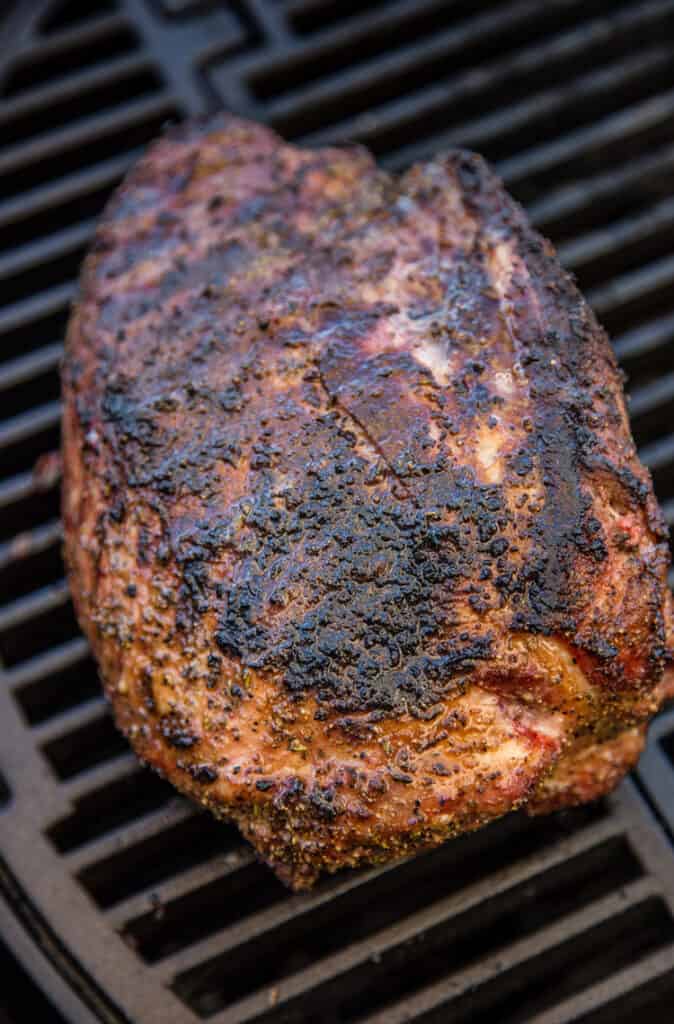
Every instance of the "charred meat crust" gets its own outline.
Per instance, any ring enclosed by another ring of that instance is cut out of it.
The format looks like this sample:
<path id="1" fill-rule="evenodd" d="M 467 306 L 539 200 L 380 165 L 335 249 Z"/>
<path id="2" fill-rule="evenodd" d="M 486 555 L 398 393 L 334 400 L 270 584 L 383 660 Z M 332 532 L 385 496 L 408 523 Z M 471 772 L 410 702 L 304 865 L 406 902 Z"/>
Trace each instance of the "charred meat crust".
<path id="1" fill-rule="evenodd" d="M 83 269 L 81 295 L 71 318 L 64 371 L 64 509 L 66 549 L 77 613 L 99 661 L 118 721 L 142 757 L 216 812 L 232 816 L 278 871 L 296 885 L 308 884 L 321 868 L 391 857 L 478 825 L 528 800 L 576 738 L 632 729 L 658 706 L 669 648 L 665 630 L 666 536 L 648 477 L 631 441 L 618 371 L 607 339 L 567 274 L 479 156 L 455 151 L 392 180 L 360 149 L 302 151 L 286 145 L 268 130 L 225 116 L 172 130 L 139 162 L 108 206 Z"/>

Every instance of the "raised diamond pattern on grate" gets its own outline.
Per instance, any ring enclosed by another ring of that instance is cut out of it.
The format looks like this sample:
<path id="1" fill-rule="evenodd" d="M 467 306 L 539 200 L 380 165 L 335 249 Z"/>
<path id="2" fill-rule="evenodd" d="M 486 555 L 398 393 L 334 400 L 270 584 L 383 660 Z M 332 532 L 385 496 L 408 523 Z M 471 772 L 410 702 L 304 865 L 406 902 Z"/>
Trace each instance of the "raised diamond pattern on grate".
<path id="1" fill-rule="evenodd" d="M 381 0 L 368 5 L 330 0 L 242 0 L 214 3 L 85 2 L 40 0 L 29 31 L 0 65 L 0 391 L 2 395 L 0 509 L 0 650 L 7 685 L 60 807 L 42 823 L 55 871 L 68 872 L 143 966 L 143 993 L 174 992 L 173 1021 L 402 1021 L 605 1022 L 647 1006 L 652 1022 L 665 1021 L 674 991 L 674 923 L 634 829 L 637 801 L 528 822 L 514 818 L 407 864 L 326 879 L 308 896 L 289 896 L 232 829 L 201 814 L 136 763 L 112 725 L 85 642 L 79 636 L 63 576 L 58 517 L 58 363 L 77 266 L 105 200 L 141 148 L 170 116 L 224 103 L 311 144 L 352 139 L 364 141 L 393 169 L 450 145 L 476 146 L 495 162 L 538 226 L 555 241 L 612 334 L 618 355 L 630 376 L 633 428 L 670 522 L 674 522 L 674 186 L 674 0 L 555 0 L 551 3 Z M 674 831 L 672 714 L 659 721 L 639 774 L 666 827 Z M 0 815 L 9 816 L 17 805 L 0 779 Z"/>

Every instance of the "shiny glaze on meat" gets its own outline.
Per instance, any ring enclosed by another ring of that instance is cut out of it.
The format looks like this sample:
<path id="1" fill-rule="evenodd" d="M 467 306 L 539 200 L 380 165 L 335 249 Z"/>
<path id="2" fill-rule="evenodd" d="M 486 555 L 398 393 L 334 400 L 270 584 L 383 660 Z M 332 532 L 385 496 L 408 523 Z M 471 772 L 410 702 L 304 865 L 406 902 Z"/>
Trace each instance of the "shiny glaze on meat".
<path id="1" fill-rule="evenodd" d="M 526 803 L 534 812 L 594 797 L 612 787 L 639 755 L 645 722 L 671 686 L 665 604 L 667 557 L 665 528 L 629 431 L 618 368 L 605 335 L 555 256 L 479 157 L 455 151 L 392 179 L 360 148 L 302 151 L 265 129 L 225 116 L 173 130 L 136 166 L 108 206 L 83 269 L 81 295 L 71 318 L 64 374 L 64 510 L 67 558 L 78 616 L 95 652 L 118 723 L 142 758 L 215 813 L 232 818 L 280 876 L 297 888 L 311 884 L 320 870 L 386 859 L 438 843 Z"/>

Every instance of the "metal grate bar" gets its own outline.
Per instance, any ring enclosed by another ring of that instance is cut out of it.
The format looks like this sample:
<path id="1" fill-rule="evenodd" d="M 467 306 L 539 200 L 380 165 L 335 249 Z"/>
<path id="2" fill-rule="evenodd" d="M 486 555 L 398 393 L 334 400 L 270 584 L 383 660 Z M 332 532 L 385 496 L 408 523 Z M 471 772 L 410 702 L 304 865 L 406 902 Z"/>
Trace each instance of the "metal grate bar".
<path id="1" fill-rule="evenodd" d="M 0 544 L 0 571 L 15 562 L 29 555 L 34 555 L 42 552 L 60 542 L 63 532 L 60 520 L 52 520 L 52 521 L 36 529 L 15 535 L 11 541 Z"/>
<path id="2" fill-rule="evenodd" d="M 70 601 L 70 596 L 67 582 L 64 580 L 34 592 L 27 596 L 0 606 L 0 633 L 5 631 L 18 624 L 22 624 Z"/>
<path id="3" fill-rule="evenodd" d="M 242 844 L 232 850 L 218 853 L 207 861 L 177 874 L 162 883 L 152 885 L 149 890 L 144 890 L 115 905 L 107 915 L 114 930 L 121 930 L 131 922 L 158 907 L 163 907 L 173 900 L 179 899 L 217 880 L 225 881 L 229 876 L 255 863 L 255 855 L 251 847 Z"/>
<path id="4" fill-rule="evenodd" d="M 630 397 L 630 415 L 637 421 L 646 414 L 656 412 L 666 405 L 674 400 L 674 372 L 656 379 L 647 387 L 631 392 Z"/>
<path id="5" fill-rule="evenodd" d="M 657 235 L 663 235 L 662 243 L 667 241 L 674 225 L 674 198 L 667 198 L 638 216 L 614 222 L 608 227 L 583 235 L 562 245 L 559 249 L 559 255 L 565 265 L 578 273 L 589 264 L 620 252 L 624 253 L 625 248 Z"/>
<path id="6" fill-rule="evenodd" d="M 569 1024 L 602 1007 L 611 1006 L 637 990 L 657 981 L 674 970 L 674 946 L 670 945 L 626 968 L 613 974 L 608 978 L 554 1007 L 542 1012 L 529 1020 L 527 1024 Z"/>
<path id="7" fill-rule="evenodd" d="M 0 228 L 12 223 L 32 217 L 58 204 L 62 204 L 74 199 L 80 200 L 90 192 L 105 189 L 110 190 L 121 178 L 138 155 L 139 150 L 133 150 L 73 173 L 63 178 L 21 194 L 18 198 L 10 199 L 0 203 Z"/>
<path id="8" fill-rule="evenodd" d="M 278 982 L 276 1004 L 279 1009 L 296 1006 L 311 993 L 317 1007 L 331 1005 L 335 999 L 342 1000 L 352 1008 L 361 1003 L 360 994 L 376 982 L 386 1000 L 385 964 L 390 961 L 392 970 L 403 965 L 407 958 L 410 942 L 423 942 L 433 929 L 443 926 L 451 933 L 461 920 L 465 926 L 484 899 L 484 892 L 489 892 L 490 914 L 506 911 L 516 907 L 520 896 L 512 877 L 503 887 L 495 879 L 495 888 L 483 889 L 482 900 L 464 900 L 462 893 L 453 907 L 438 905 L 409 921 L 405 920 L 392 928 L 370 936 L 367 941 L 354 943 L 337 955 L 317 962 L 305 970 L 285 978 Z M 220 1024 L 246 1021 L 263 1015 L 269 1005 L 270 993 L 268 988 L 245 998 L 214 1018 Z M 652 883 L 648 878 L 643 887 L 634 891 L 635 901 L 650 894 Z M 606 899 L 605 913 L 608 918 L 615 912 L 615 897 Z M 352 1019 L 353 1010 L 344 1006 L 341 1011 L 344 1019 Z M 597 921 L 600 905 L 593 905 L 592 917 Z M 522 941 L 523 947 L 531 950 L 531 933 L 528 942 Z M 526 877 L 532 878 L 543 873 L 541 869 Z M 489 928 L 489 915 L 484 926 Z M 513 875 L 518 876 L 520 872 L 515 869 Z M 411 931 L 412 924 L 419 926 Z"/>
<path id="9" fill-rule="evenodd" d="M 509 107 L 504 107 L 474 121 L 465 122 L 435 141 L 436 149 L 448 145 L 462 145 L 474 148 L 497 147 L 493 157 L 505 159 L 502 140 L 521 132 L 523 128 L 529 130 L 531 123 L 559 116 L 570 107 L 568 98 L 555 87 Z M 672 50 L 665 47 L 652 47 L 643 54 L 643 60 L 631 55 L 602 68 L 577 77 L 575 84 L 574 109 L 578 118 L 602 96 L 615 107 L 622 89 L 628 90 L 641 80 L 652 81 L 644 72 L 645 65 L 663 73 L 671 60 Z M 519 146 L 506 144 L 506 148 L 518 150 Z M 409 160 L 412 155 L 408 152 L 405 159 Z M 398 161 L 402 154 L 395 154 Z"/>
<path id="10" fill-rule="evenodd" d="M 674 836 L 674 803 L 672 799 L 672 787 L 674 768 L 674 743 L 671 739 L 674 735 L 674 707 L 670 709 L 660 716 L 650 727 L 650 741 L 638 766 L 639 777 L 647 786 L 657 808 L 658 813 L 668 829 L 671 836 Z M 674 499 L 664 507 L 670 524 L 674 524 Z"/>
<path id="11" fill-rule="evenodd" d="M 129 28 L 129 21 L 120 14 L 113 13 L 88 19 L 80 24 L 70 28 L 61 30 L 47 37 L 32 37 L 16 50 L 13 63 L 18 63 L 27 57 L 32 63 L 39 64 L 49 57 L 84 46 L 94 46 L 107 36 L 119 30 Z"/>
<path id="12" fill-rule="evenodd" d="M 132 100 L 105 113 L 87 117 L 76 123 L 7 148 L 0 156 L 0 175 L 38 161 L 45 161 L 58 157 L 63 150 L 88 145 L 102 136 L 120 130 L 128 130 L 131 126 L 163 115 L 168 117 L 173 112 L 173 102 L 169 93 L 160 92 L 147 98 Z"/>
<path id="13" fill-rule="evenodd" d="M 61 645 L 53 647 L 46 653 L 30 659 L 15 667 L 3 670 L 2 674 L 10 688 L 17 689 L 31 683 L 48 677 L 70 666 L 77 665 L 85 659 L 89 651 L 88 644 L 83 637 L 79 636 Z"/>
<path id="14" fill-rule="evenodd" d="M 64 794 L 67 799 L 74 803 L 83 798 L 91 795 L 99 789 L 121 781 L 125 781 L 139 773 L 138 760 L 132 752 L 128 749 L 108 760 L 61 782 Z"/>
<path id="15" fill-rule="evenodd" d="M 629 908 L 638 906 L 659 893 L 658 887 L 651 878 L 643 878 L 605 897 L 513 944 L 498 951 L 475 967 L 446 978 L 409 999 L 364 1019 L 369 1024 L 402 1024 L 410 1019 L 410 1012 L 418 1016 L 448 1004 L 449 1000 L 458 1001 L 463 995 L 473 992 L 481 986 L 505 975 L 519 966 L 545 953 L 552 955 L 555 948 L 582 935 L 592 928 L 618 917 Z"/>
<path id="16" fill-rule="evenodd" d="M 488 889 L 491 896 L 503 892 L 527 879 L 538 875 L 578 853 L 598 845 L 618 833 L 618 827 L 614 819 L 608 818 L 582 830 L 551 848 L 540 851 L 455 893 L 383 931 L 378 935 L 378 948 L 383 949 L 387 944 L 402 942 L 428 929 L 431 925 L 479 904 Z M 281 904 L 211 937 L 204 942 L 188 948 L 163 961 L 157 968 L 161 977 L 167 980 L 200 964 L 215 953 L 225 953 L 264 932 L 268 932 L 299 912 L 307 913 L 322 905 L 328 899 L 334 899 L 395 869 L 391 864 L 367 871 L 348 875 L 342 883 L 303 897 L 292 897 Z M 320 977 L 324 980 L 354 966 L 372 954 L 370 939 L 357 943 L 321 964 Z M 314 968 L 305 973 L 310 976 Z"/>
<path id="17" fill-rule="evenodd" d="M 94 221 L 85 221 L 50 236 L 36 240 L 13 250 L 6 255 L 0 257 L 0 282 L 20 273 L 36 267 L 36 265 L 63 258 L 74 250 L 81 250 L 91 238 L 95 225 Z"/>
<path id="18" fill-rule="evenodd" d="M 99 720 L 104 714 L 109 713 L 109 704 L 101 691 L 99 695 L 76 705 L 34 726 L 33 731 L 36 742 L 43 746 L 53 740 L 59 738 L 72 731 L 78 730 Z"/>
<path id="19" fill-rule="evenodd" d="M 330 879 L 323 882 L 319 888 L 308 895 L 298 896 L 290 895 L 283 901 L 255 915 L 251 915 L 229 928 L 224 929 L 164 960 L 156 970 L 159 976 L 168 982 L 175 974 L 186 971 L 204 961 L 214 954 L 219 954 L 233 949 L 296 917 L 300 913 L 306 913 L 333 901 L 357 888 L 364 888 L 380 877 L 396 869 L 400 864 L 394 863 L 354 873 L 347 873 L 344 878 Z"/>
<path id="20" fill-rule="evenodd" d="M 552 233 L 559 239 L 560 234 L 565 238 L 569 233 L 568 224 L 581 231 L 588 222 L 592 223 L 598 209 L 609 217 L 635 195 L 641 202 L 646 196 L 649 202 L 662 191 L 662 183 L 671 174 L 674 167 L 674 145 L 666 145 L 653 152 L 637 158 L 624 167 L 613 167 L 608 171 L 583 177 L 582 182 L 572 182 L 550 190 L 527 206 L 529 218 L 540 230 Z"/>
<path id="21" fill-rule="evenodd" d="M 648 322 L 618 336 L 614 341 L 614 348 L 619 359 L 624 362 L 640 357 L 651 358 L 658 349 L 663 349 L 674 341 L 674 314 L 670 314 Z"/>
<path id="22" fill-rule="evenodd" d="M 556 89 L 496 111 L 477 120 L 458 125 L 449 132 L 434 139 L 430 148 L 428 142 L 414 143 L 396 150 L 385 162 L 394 168 L 403 167 L 437 149 L 451 145 L 459 145 L 482 149 L 495 161 L 498 171 L 510 187 L 522 191 L 523 183 L 546 187 L 549 181 L 538 181 L 535 176 L 554 168 L 557 179 L 562 175 L 557 169 L 561 165 L 566 172 L 572 162 L 617 140 L 623 143 L 631 134 L 622 123 L 626 112 L 608 113 L 597 123 L 595 118 L 590 127 L 581 126 L 559 140 L 528 149 L 524 140 L 506 145 L 498 140 L 529 135 L 532 122 L 555 124 L 548 120 L 569 108 L 569 100 Z M 608 68 L 578 78 L 579 95 L 574 96 L 574 112 L 578 119 L 582 117 L 585 106 L 603 94 L 614 109 L 620 102 L 620 89 L 630 90 L 632 81 L 653 82 L 644 71 L 650 60 L 663 71 L 671 64 L 671 52 L 663 48 L 652 48 L 647 54 L 645 64 L 630 56 Z M 664 120 L 665 114 L 657 97 L 634 106 L 632 116 L 633 126 L 644 132 L 650 121 L 655 124 Z"/>
<path id="23" fill-rule="evenodd" d="M 657 441 L 643 447 L 639 451 L 639 456 L 642 462 L 650 469 L 652 474 L 654 474 L 665 467 L 674 466 L 674 435 Z"/>
<path id="24" fill-rule="evenodd" d="M 539 6 L 530 0 L 521 0 L 502 9 L 479 15 L 464 25 L 444 31 L 431 31 L 431 40 L 416 41 L 377 56 L 375 67 L 376 80 L 379 88 L 387 75 L 399 83 L 414 75 L 419 68 L 441 59 L 446 60 L 465 52 L 466 48 L 484 41 L 492 33 L 515 28 L 520 22 L 530 24 L 532 15 L 540 12 Z M 338 83 L 333 82 L 321 66 L 321 79 L 314 85 L 302 84 L 301 97 L 274 98 L 277 94 L 270 83 L 264 88 L 270 92 L 266 113 L 275 125 L 291 132 L 290 116 L 297 125 L 329 97 L 332 106 L 336 101 L 343 105 L 348 98 L 362 96 L 364 87 L 372 86 L 373 70 L 370 62 L 365 59 L 351 62 L 345 70 L 340 69 Z M 356 50 L 362 44 L 357 33 L 345 27 L 341 32 L 331 34 L 333 43 L 327 48 L 314 36 L 310 47 L 303 47 L 296 58 L 304 69 L 309 62 L 323 62 L 331 51 L 347 46 Z M 399 6 L 403 25 L 397 25 L 390 9 L 372 16 L 368 31 L 385 24 L 387 35 L 394 28 L 404 28 L 404 21 L 445 6 L 436 2 L 415 5 L 413 12 L 406 3 Z M 286 57 L 278 67 L 265 65 L 264 75 L 252 73 L 248 79 L 254 93 L 260 81 L 274 83 L 277 77 L 287 76 L 293 60 Z M 576 7 L 579 0 L 570 0 Z"/>
<path id="25" fill-rule="evenodd" d="M 53 343 L 44 346 L 36 351 L 4 363 L 0 380 L 0 390 L 7 390 L 32 379 L 48 371 L 57 369 L 63 353 L 63 345 L 59 343 Z"/>
<path id="26" fill-rule="evenodd" d="M 674 258 L 669 255 L 620 274 L 589 292 L 588 298 L 606 329 L 611 332 L 615 329 L 630 330 L 646 319 L 656 319 L 672 312 L 671 286 L 674 275 Z M 672 369 L 664 360 L 663 370 Z"/>
<path id="27" fill-rule="evenodd" d="M 127 848 L 193 816 L 195 810 L 187 801 L 175 797 L 162 806 L 137 817 L 134 821 L 109 831 L 102 836 L 83 844 L 67 854 L 68 865 L 73 874 L 80 874 L 86 869 L 109 857 L 123 847 Z"/>
<path id="28" fill-rule="evenodd" d="M 12 504 L 35 494 L 37 489 L 35 479 L 33 473 L 21 473 L 5 480 L 0 480 L 0 508 Z"/>
<path id="29" fill-rule="evenodd" d="M 54 401 L 0 423 L 0 448 L 22 441 L 34 434 L 59 424 L 61 415 L 61 402 Z"/>
<path id="30" fill-rule="evenodd" d="M 674 256 L 668 256 L 663 259 L 615 278 L 605 286 L 590 292 L 589 298 L 592 305 L 600 317 L 614 313 L 617 308 L 626 309 L 633 303 L 639 302 L 644 297 L 669 286 L 674 274 Z"/>
<path id="31" fill-rule="evenodd" d="M 499 164 L 498 169 L 509 187 L 520 188 L 522 182 L 534 182 L 543 188 L 548 181 L 543 176 L 564 165 L 575 168 L 575 162 L 592 152 L 623 144 L 629 139 L 636 149 L 637 143 L 649 133 L 656 134 L 656 130 L 669 126 L 674 90 L 668 90 L 659 95 L 630 106 L 604 118 L 598 123 L 568 134 L 556 141 L 532 148 Z"/>
<path id="32" fill-rule="evenodd" d="M 0 609 L 3 715 L 23 714 L 7 741 L 44 775 L 42 799 L 24 807 L 13 773 L 14 802 L 0 794 L 0 819 L 8 824 L 12 865 L 48 918 L 58 922 L 59 907 L 81 907 L 83 944 L 66 918 L 61 927 L 74 952 L 132 1020 L 154 1017 L 166 1024 L 307 1020 L 436 1021 L 553 1024 L 580 1019 L 608 1021 L 614 1000 L 665 979 L 674 966 L 674 924 L 662 899 L 669 848 L 653 852 L 656 833 L 620 795 L 598 810 L 526 823 L 515 817 L 416 860 L 326 879 L 310 894 L 286 895 L 231 827 L 213 822 L 119 750 L 90 653 L 76 628 L 58 554 L 57 459 L 51 456 L 32 470 L 34 459 L 58 444 L 57 368 L 76 266 L 108 194 L 164 120 L 179 110 L 204 110 L 223 101 L 311 144 L 356 138 L 371 145 L 394 168 L 447 144 L 476 145 L 498 164 L 538 225 L 550 233 L 616 338 L 615 348 L 633 381 L 631 403 L 636 433 L 670 522 L 674 525 L 674 306 L 673 302 L 674 0 L 567 0 L 470 3 L 466 0 L 381 0 L 366 6 L 351 0 L 222 0 L 217 10 L 194 0 L 119 0 L 112 15 L 89 10 L 80 0 L 42 0 L 0 59 L 0 122 L 6 134 L 0 161 L 1 392 L 6 399 L 0 437 L 7 479 L 0 481 L 0 570 L 7 604 Z M 665 822 L 669 820 L 674 740 L 671 713 L 657 722 L 639 776 Z M 600 937 L 599 967 L 549 983 L 554 963 L 574 965 L 594 933 Z M 624 959 L 612 965 L 602 954 L 614 937 Z M 648 938 L 628 963 L 630 928 L 637 944 L 644 925 Z M 22 860 L 15 838 L 23 833 L 36 837 Z M 58 899 L 42 884 L 50 872 L 58 882 Z"/>
<path id="33" fill-rule="evenodd" d="M 0 106 L 0 127 L 5 128 L 14 121 L 39 113 L 45 107 L 55 105 L 66 100 L 79 100 L 86 91 L 93 91 L 110 84 L 120 83 L 135 73 L 154 70 L 154 65 L 143 51 L 118 57 L 102 64 L 74 72 L 20 94 L 8 102 Z"/>
<path id="34" fill-rule="evenodd" d="M 30 298 L 0 309 L 0 359 L 2 355 L 2 336 L 37 319 L 56 313 L 61 312 L 67 308 L 74 294 L 74 287 L 72 282 L 49 289 Z"/>
<path id="35" fill-rule="evenodd" d="M 513 84 L 521 79 L 526 85 L 526 95 L 531 95 L 536 83 L 535 75 L 540 74 L 542 88 L 551 85 L 562 72 L 577 73 L 581 59 L 590 60 L 585 51 L 593 52 L 624 34 L 628 38 L 631 31 L 638 27 L 643 28 L 650 20 L 657 21 L 674 8 L 672 0 L 644 5 L 640 11 L 618 12 L 611 22 L 599 17 L 550 40 L 519 48 L 496 60 L 454 75 L 437 84 L 429 83 L 423 88 L 377 107 L 376 116 L 370 111 L 342 120 L 334 127 L 313 131 L 302 137 L 313 144 L 330 141 L 347 141 L 355 136 L 378 152 L 386 152 L 400 136 L 423 132 L 424 140 L 417 152 L 430 152 L 446 145 L 445 135 L 433 133 L 453 120 L 456 112 L 481 105 L 499 106 L 505 91 L 513 92 Z M 403 163 L 403 150 L 397 150 L 397 163 Z"/>

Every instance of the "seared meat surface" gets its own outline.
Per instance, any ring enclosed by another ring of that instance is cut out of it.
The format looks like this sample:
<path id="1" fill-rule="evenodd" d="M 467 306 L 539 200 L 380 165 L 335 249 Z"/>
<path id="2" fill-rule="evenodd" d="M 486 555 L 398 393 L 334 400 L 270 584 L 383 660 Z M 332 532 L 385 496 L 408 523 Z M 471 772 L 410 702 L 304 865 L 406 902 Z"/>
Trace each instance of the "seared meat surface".
<path id="1" fill-rule="evenodd" d="M 387 859 L 442 842 L 525 803 L 533 813 L 596 797 L 613 786 L 638 757 L 647 721 L 672 686 L 665 527 L 629 432 L 619 373 L 607 339 L 569 277 L 480 157 L 455 151 L 392 179 L 360 148 L 299 151 L 265 128 L 222 117 L 171 131 L 140 161 L 110 203 L 83 269 L 81 293 L 70 323 L 64 372 L 65 546 L 77 613 L 96 656 L 118 722 L 141 757 L 214 813 L 233 819 L 267 862 L 292 886 L 308 886 L 321 870 Z"/>

